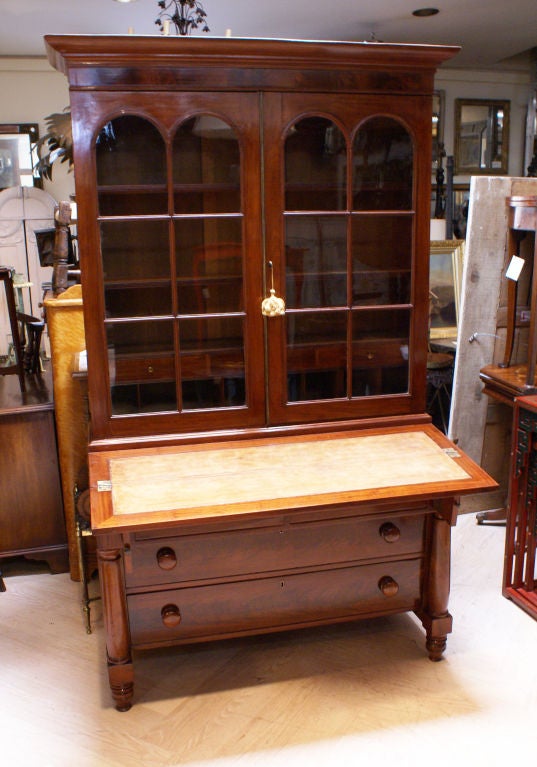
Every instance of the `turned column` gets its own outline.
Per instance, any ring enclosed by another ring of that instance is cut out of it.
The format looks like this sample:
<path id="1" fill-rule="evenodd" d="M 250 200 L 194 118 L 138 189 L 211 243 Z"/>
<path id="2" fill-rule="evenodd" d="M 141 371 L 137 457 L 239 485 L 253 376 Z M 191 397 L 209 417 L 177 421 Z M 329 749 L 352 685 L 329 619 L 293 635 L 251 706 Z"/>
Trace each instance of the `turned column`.
<path id="1" fill-rule="evenodd" d="M 122 564 L 122 540 L 120 536 L 98 536 L 97 547 L 97 555 L 99 567 L 106 634 L 107 657 L 110 687 L 118 711 L 127 711 L 131 706 L 133 691 L 133 668 L 130 650 L 130 640 Z"/>
<path id="2" fill-rule="evenodd" d="M 429 568 L 425 578 L 423 598 L 423 608 L 418 614 L 426 631 L 426 647 L 431 661 L 439 661 L 446 647 L 447 635 L 452 631 L 452 617 L 448 611 L 448 605 L 450 589 L 451 531 L 456 516 L 453 507 L 453 498 L 440 501 L 436 505 L 436 511 L 433 516 L 430 545 L 430 555 Z"/>

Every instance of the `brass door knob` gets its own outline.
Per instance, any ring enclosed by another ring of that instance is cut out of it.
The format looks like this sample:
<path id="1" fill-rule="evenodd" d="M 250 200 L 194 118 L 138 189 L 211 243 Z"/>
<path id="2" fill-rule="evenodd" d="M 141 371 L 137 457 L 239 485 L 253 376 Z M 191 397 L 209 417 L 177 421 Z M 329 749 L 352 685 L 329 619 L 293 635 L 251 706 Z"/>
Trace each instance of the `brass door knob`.
<path id="1" fill-rule="evenodd" d="M 156 556 L 158 566 L 164 570 L 170 570 L 174 568 L 177 563 L 177 557 L 173 549 L 168 547 L 164 547 L 159 549 Z"/>
<path id="2" fill-rule="evenodd" d="M 399 591 L 399 587 L 396 581 L 392 577 L 388 576 L 384 576 L 378 581 L 378 586 L 381 592 L 387 597 L 392 597 L 396 595 Z"/>
<path id="3" fill-rule="evenodd" d="M 179 625 L 181 621 L 181 616 L 180 611 L 177 605 L 172 604 L 168 604 L 163 607 L 161 611 L 162 622 L 166 627 L 171 628 L 175 627 Z"/>

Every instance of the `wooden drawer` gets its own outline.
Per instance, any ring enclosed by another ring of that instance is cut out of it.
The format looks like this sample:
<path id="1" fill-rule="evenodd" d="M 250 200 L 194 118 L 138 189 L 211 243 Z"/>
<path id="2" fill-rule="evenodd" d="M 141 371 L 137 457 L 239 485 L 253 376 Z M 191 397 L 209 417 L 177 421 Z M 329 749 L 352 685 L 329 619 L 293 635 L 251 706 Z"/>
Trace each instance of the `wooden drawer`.
<path id="1" fill-rule="evenodd" d="M 386 340 L 378 339 L 367 341 L 361 341 L 353 344 L 353 367 L 391 367 L 404 364 L 405 362 L 401 349 L 403 344 L 405 343 L 403 339 Z"/>
<path id="2" fill-rule="evenodd" d="M 319 521 L 275 525 L 259 528 L 155 538 L 140 540 L 135 538 L 125 556 L 125 575 L 128 588 L 241 576 L 258 573 L 266 573 L 372 559 L 399 558 L 403 556 L 422 553 L 425 510 L 413 515 L 362 519 L 350 517 Z"/>
<path id="3" fill-rule="evenodd" d="M 381 563 L 209 585 L 182 588 L 128 596 L 128 603 L 131 637 L 134 646 L 149 646 L 203 638 L 207 639 L 270 630 L 276 630 L 337 621 L 351 620 L 356 617 L 417 609 L 420 602 L 420 583 L 421 559 L 399 562 Z M 386 578 L 396 593 L 385 594 L 380 588 Z"/>
<path id="4" fill-rule="evenodd" d="M 122 357 L 118 355 L 115 361 L 115 383 L 120 384 L 154 381 L 169 381 L 174 380 L 175 373 L 174 360 L 173 355 L 169 355 L 140 357 Z"/>
<path id="5" fill-rule="evenodd" d="M 210 377 L 244 377 L 244 356 L 242 350 L 238 350 L 213 350 L 208 353 L 200 354 L 192 353 L 188 352 L 181 355 L 181 377 L 185 380 L 195 380 Z"/>

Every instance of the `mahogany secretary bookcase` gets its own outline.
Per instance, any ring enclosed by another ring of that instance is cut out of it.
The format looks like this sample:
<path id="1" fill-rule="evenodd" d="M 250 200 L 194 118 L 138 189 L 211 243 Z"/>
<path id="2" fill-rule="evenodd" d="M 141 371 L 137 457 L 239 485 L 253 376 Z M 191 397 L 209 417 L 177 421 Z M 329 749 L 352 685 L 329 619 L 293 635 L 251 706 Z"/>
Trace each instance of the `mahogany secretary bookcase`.
<path id="1" fill-rule="evenodd" d="M 92 527 L 97 540 L 111 689 L 119 711 L 130 708 L 133 692 L 133 650 L 294 628 L 413 610 L 423 621 L 430 658 L 440 659 L 452 623 L 448 612 L 450 536 L 455 496 L 496 486 L 486 474 L 433 427 L 425 410 L 431 150 L 431 102 L 435 69 L 458 49 L 435 46 L 205 38 L 48 36 L 46 42 L 51 63 L 69 77 L 86 336 L 91 433 L 89 450 Z"/>

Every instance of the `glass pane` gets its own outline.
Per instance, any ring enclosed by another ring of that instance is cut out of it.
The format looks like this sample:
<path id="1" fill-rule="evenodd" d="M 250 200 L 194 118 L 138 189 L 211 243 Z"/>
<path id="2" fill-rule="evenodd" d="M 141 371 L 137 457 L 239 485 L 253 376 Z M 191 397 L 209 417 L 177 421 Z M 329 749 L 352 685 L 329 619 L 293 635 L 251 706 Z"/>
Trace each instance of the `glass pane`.
<path id="1" fill-rule="evenodd" d="M 353 146 L 353 210 L 412 210 L 412 188 L 413 150 L 411 138 L 404 126 L 392 118 L 384 117 L 376 117 L 368 120 L 357 132 Z"/>
<path id="2" fill-rule="evenodd" d="M 243 311 L 242 250 L 242 218 L 207 218 L 190 220 L 183 219 L 175 221 L 176 261 L 179 314 L 199 314 Z"/>
<path id="3" fill-rule="evenodd" d="M 173 152 L 174 207 L 176 213 L 194 213 L 239 212 L 241 208 L 240 179 L 240 147 L 234 130 L 223 120 L 214 116 L 202 114 L 188 120 L 180 126 L 174 139 Z"/>
<path id="4" fill-rule="evenodd" d="M 346 396 L 346 312 L 303 312 L 286 315 L 288 340 L 287 361 L 288 383 L 288 401 L 298 401 L 340 398 Z"/>
<path id="5" fill-rule="evenodd" d="M 113 119 L 103 128 L 97 138 L 96 155 L 99 209 L 100 215 L 127 215 L 167 213 L 168 207 L 167 201 L 165 145 L 161 135 L 155 126 L 141 117 L 129 115 Z"/>
<path id="6" fill-rule="evenodd" d="M 142 321 L 118 323 L 107 323 L 106 328 L 113 415 L 122 414 L 176 410 L 175 375 L 173 331 L 173 321 Z"/>
<path id="7" fill-rule="evenodd" d="M 410 303 L 411 299 L 412 226 L 413 220 L 412 216 L 369 215 L 352 216 L 353 305 L 377 305 Z"/>
<path id="8" fill-rule="evenodd" d="M 108 317 L 150 316 L 168 314 L 172 313 L 168 233 L 168 223 L 164 221 L 131 221 L 125 222 L 102 222 L 100 226 L 106 313 Z"/>
<path id="9" fill-rule="evenodd" d="M 129 317 L 150 317 L 162 315 L 169 315 L 171 311 L 171 296 L 169 282 L 165 285 L 147 285 L 143 287 L 130 286 L 118 287 L 105 287 L 105 302 L 106 316 L 110 318 Z"/>
<path id="10" fill-rule="evenodd" d="M 223 317 L 212 319 L 196 319 L 180 320 L 182 393 L 183 399 L 183 410 L 237 406 L 244 405 L 246 401 L 244 348 L 243 335 L 243 319 L 234 317 Z"/>
<path id="11" fill-rule="evenodd" d="M 285 210 L 346 210 L 346 141 L 340 129 L 329 119 L 316 116 L 299 120 L 290 128 L 285 141 Z"/>
<path id="12" fill-rule="evenodd" d="M 383 311 L 366 310 L 353 313 L 352 323 L 353 339 L 353 367 L 352 390 L 353 396 L 365 396 L 408 392 L 408 369 L 410 316 L 410 310 L 397 310 Z"/>
<path id="13" fill-rule="evenodd" d="M 347 276 L 346 235 L 347 227 L 346 218 L 342 216 L 286 216 L 286 301 L 289 308 L 333 306 L 347 306 Z"/>

